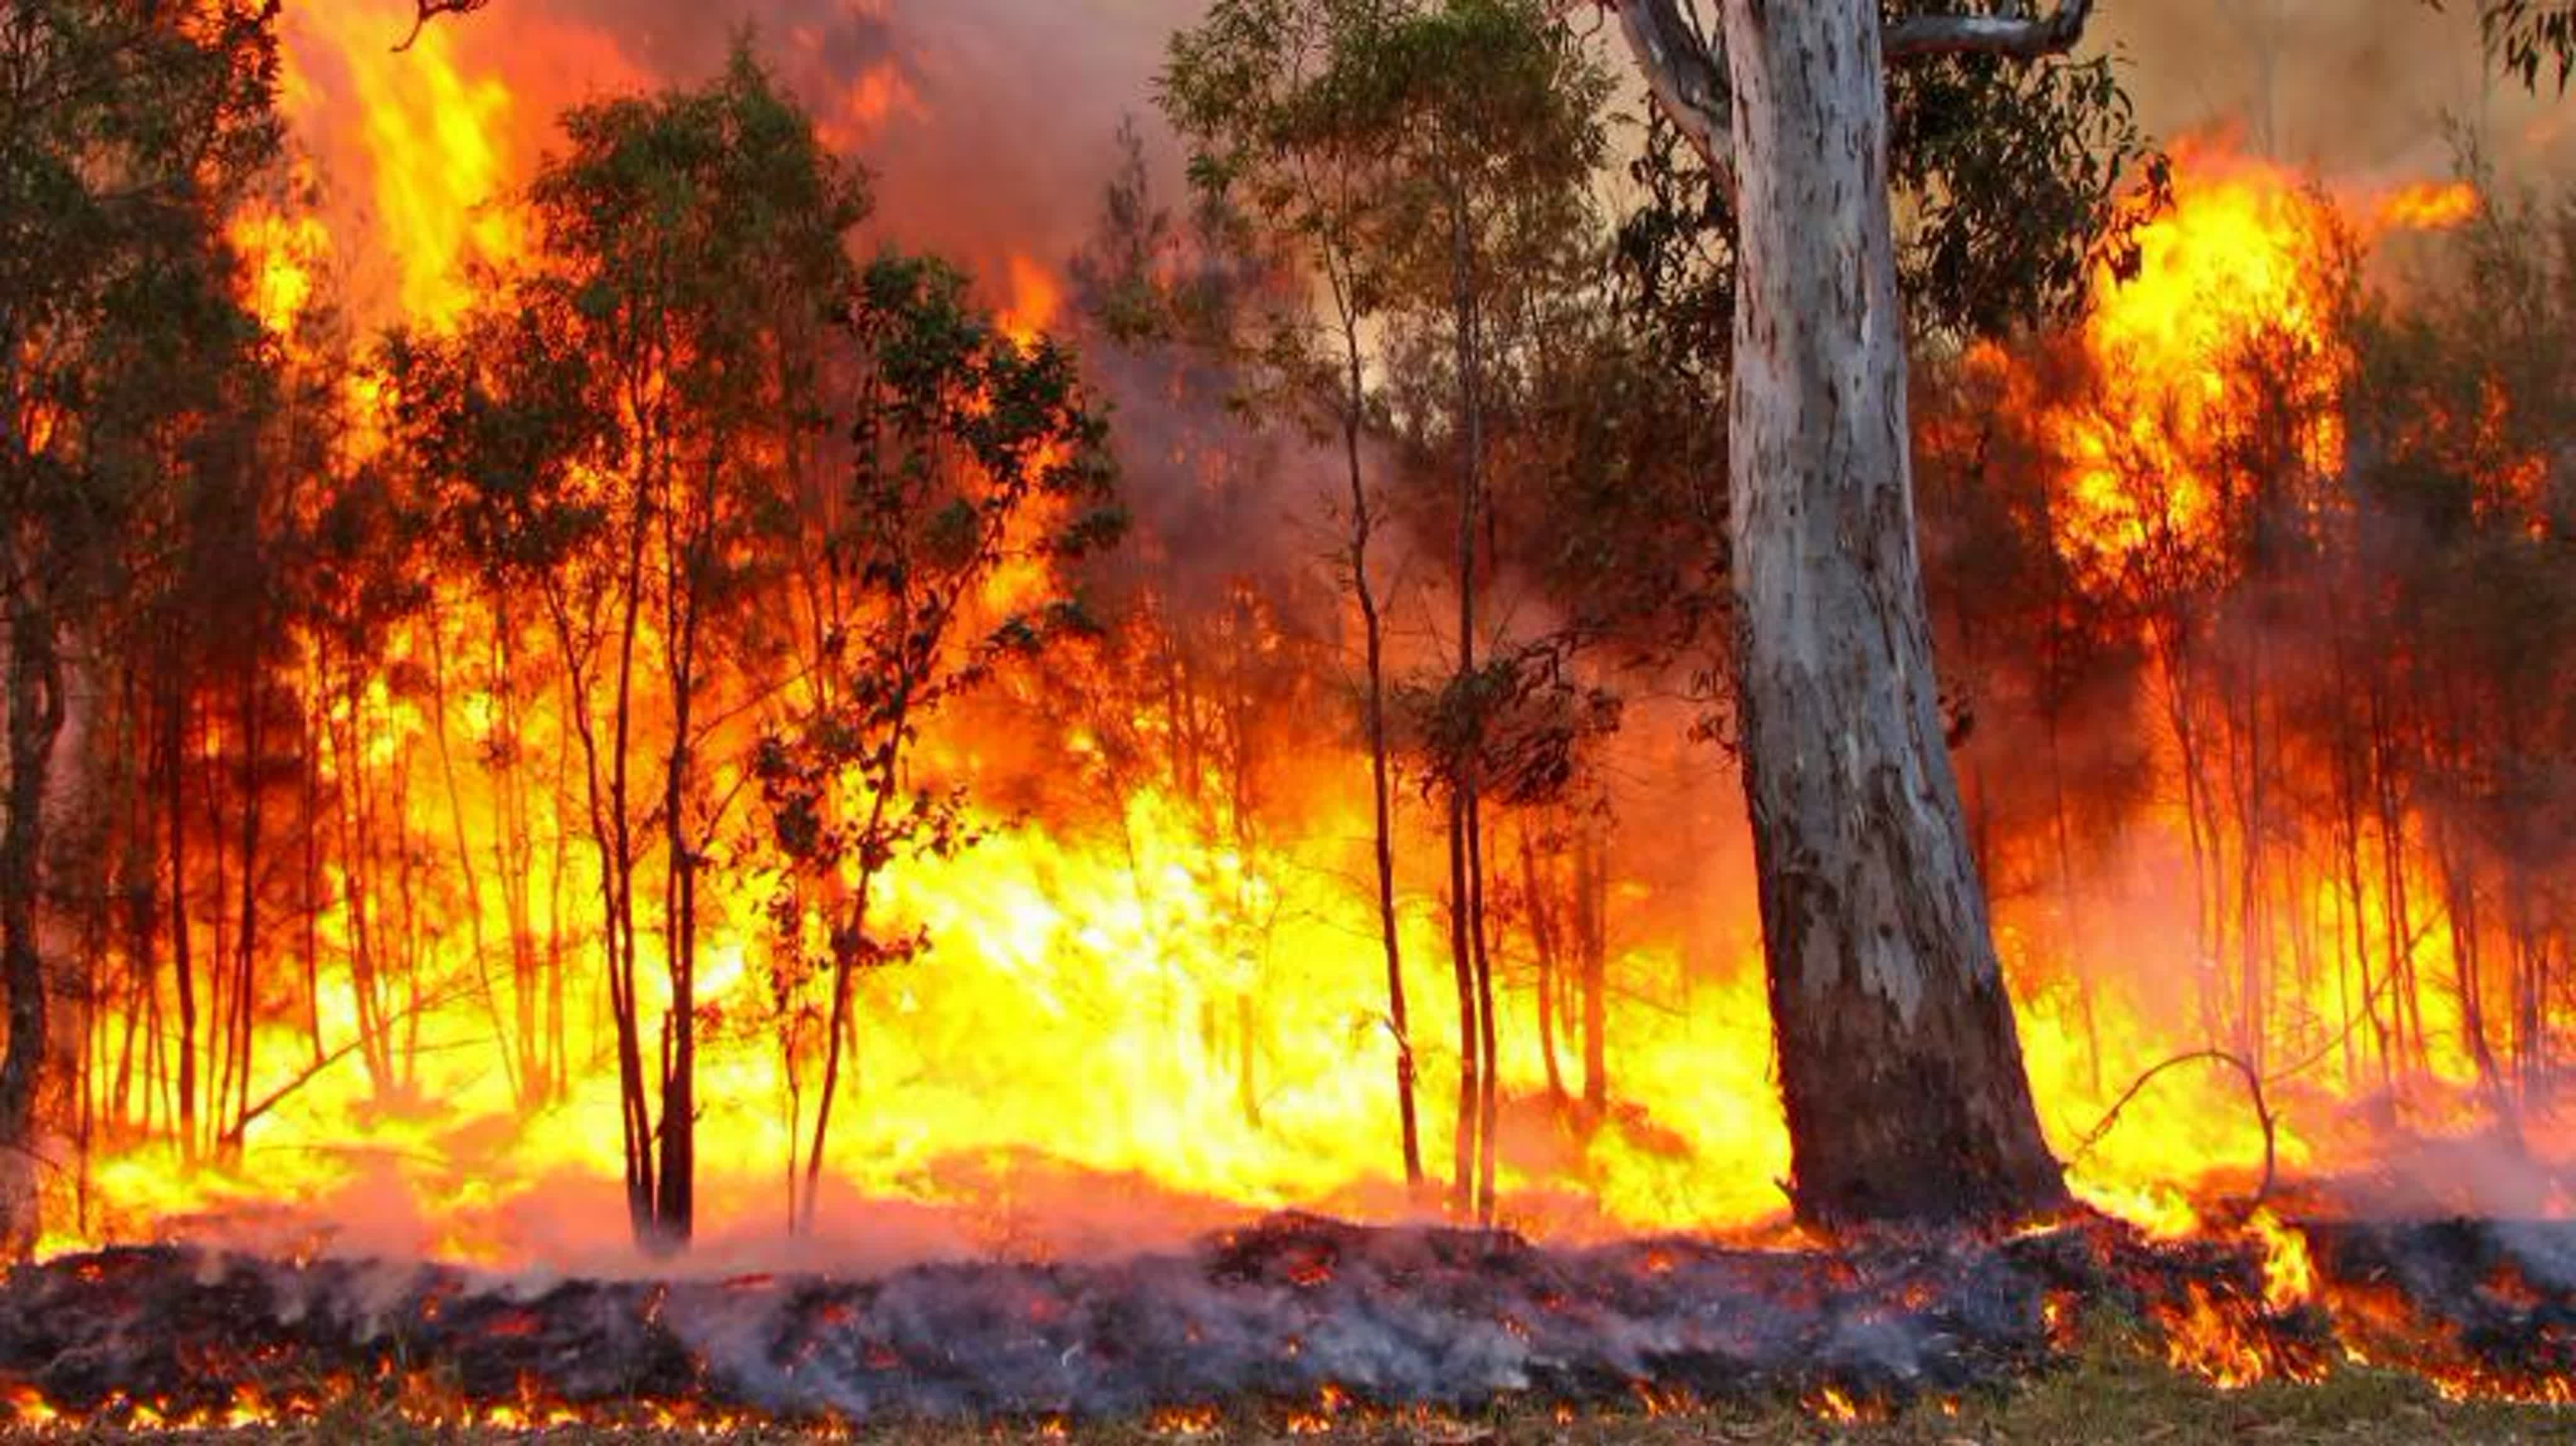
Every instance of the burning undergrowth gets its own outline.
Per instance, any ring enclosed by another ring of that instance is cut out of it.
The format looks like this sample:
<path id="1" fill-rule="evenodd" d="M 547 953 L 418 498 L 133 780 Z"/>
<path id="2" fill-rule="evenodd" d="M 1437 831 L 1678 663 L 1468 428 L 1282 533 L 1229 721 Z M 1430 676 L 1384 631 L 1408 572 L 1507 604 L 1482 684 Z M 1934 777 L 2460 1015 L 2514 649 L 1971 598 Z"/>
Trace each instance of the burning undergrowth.
<path id="1" fill-rule="evenodd" d="M 518 1422 L 640 1411 L 665 1419 L 861 1420 L 1131 1418 L 1250 1402 L 1312 1409 L 1317 1420 L 1411 1407 L 1470 1408 L 1507 1399 L 1576 1408 L 1760 1397 L 1896 1405 L 2008 1383 L 2057 1359 L 2087 1310 L 2158 1323 L 2179 1362 L 2222 1380 L 2320 1373 L 2348 1310 L 2269 1302 L 2260 1252 L 2224 1241 L 2156 1242 L 2103 1222 L 1988 1242 L 1961 1237 L 1876 1242 L 1831 1252 L 1740 1249 L 1678 1237 L 1561 1250 L 1492 1231 L 1365 1227 L 1291 1214 L 1203 1238 L 1187 1250 L 1098 1263 L 930 1263 L 866 1279 L 764 1275 L 679 1283 L 492 1276 L 441 1266 L 336 1260 L 290 1263 L 168 1247 L 117 1249 L 21 1269 L 0 1286 L 0 1397 L 22 1421 L 215 1422 L 310 1412 L 352 1391 L 381 1388 L 440 1416 Z M 2463 1224 L 2309 1227 L 2327 1298 L 2374 1301 L 2380 1329 L 2363 1348 L 2487 1391 L 2543 1395 L 2576 1361 L 2576 1228 Z"/>

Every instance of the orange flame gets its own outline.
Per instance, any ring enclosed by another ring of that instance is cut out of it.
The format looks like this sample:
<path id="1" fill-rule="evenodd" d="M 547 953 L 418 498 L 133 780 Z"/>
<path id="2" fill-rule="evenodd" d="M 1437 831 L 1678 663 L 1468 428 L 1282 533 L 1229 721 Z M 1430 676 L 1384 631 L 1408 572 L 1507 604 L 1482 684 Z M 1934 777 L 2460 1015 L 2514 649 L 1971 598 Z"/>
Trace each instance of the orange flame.
<path id="1" fill-rule="evenodd" d="M 2478 214 L 2483 202 L 2473 183 L 2465 181 L 2415 183 L 2402 188 L 2380 201 L 2375 213 L 2377 224 L 2382 230 L 2441 231 L 2464 225 Z"/>

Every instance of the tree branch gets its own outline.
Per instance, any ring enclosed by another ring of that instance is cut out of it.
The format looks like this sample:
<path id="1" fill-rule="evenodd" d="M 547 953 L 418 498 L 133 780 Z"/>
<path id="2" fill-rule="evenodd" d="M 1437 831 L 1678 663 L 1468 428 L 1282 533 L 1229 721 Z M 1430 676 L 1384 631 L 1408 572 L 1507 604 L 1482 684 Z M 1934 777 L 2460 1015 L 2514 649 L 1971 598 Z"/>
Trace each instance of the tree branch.
<path id="1" fill-rule="evenodd" d="M 1993 15 L 1924 14 L 1910 16 L 1885 28 L 1884 52 L 1889 62 L 1940 54 L 1983 53 L 2030 61 L 2069 52 L 2082 40 L 2095 0 L 2058 0 L 2053 12 L 2045 18 L 2028 15 L 2026 3 L 2014 3 L 2010 13 Z"/>
<path id="2" fill-rule="evenodd" d="M 416 8 L 415 23 L 409 35 L 393 49 L 397 53 L 405 52 L 413 46 L 432 19 L 442 15 L 463 15 L 483 8 L 491 0 L 415 0 Z"/>
<path id="3" fill-rule="evenodd" d="M 2116 1124 L 2125 1110 L 2155 1078 L 2180 1066 L 2203 1061 L 2228 1067 L 2243 1078 L 2264 1142 L 2262 1177 L 2252 1198 L 2241 1207 L 2247 1218 L 2272 1194 L 2277 1178 L 2277 1117 L 2265 1097 L 2263 1077 L 2247 1059 L 2235 1053 L 2213 1047 L 2190 1051 L 2161 1061 L 2134 1080 L 2070 1154 L 2070 1163 L 2082 1160 Z"/>
<path id="4" fill-rule="evenodd" d="M 1731 123 L 1731 93 L 1720 44 L 1685 12 L 1686 0 L 1596 0 L 1601 7 L 1615 12 L 1630 50 L 1660 109 L 1676 124 L 1717 178 L 1722 190 L 1731 197 L 1735 188 L 1735 162 Z"/>

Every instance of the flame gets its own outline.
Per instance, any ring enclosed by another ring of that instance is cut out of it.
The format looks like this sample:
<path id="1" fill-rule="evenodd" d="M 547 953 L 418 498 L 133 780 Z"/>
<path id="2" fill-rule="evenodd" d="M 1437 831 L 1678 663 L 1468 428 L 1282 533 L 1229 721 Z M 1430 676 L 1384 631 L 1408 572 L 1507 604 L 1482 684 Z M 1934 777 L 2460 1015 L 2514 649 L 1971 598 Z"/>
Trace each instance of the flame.
<path id="1" fill-rule="evenodd" d="M 0 1385 L 0 1419 L 22 1428 L 44 1428 L 61 1421 L 61 1416 L 33 1384 Z"/>
<path id="2" fill-rule="evenodd" d="M 1056 324 L 1062 307 L 1062 289 L 1051 271 L 1023 254 L 1014 253 L 1007 262 L 1010 301 L 1001 313 L 999 325 L 1004 333 L 1025 350 L 1034 347 L 1040 338 Z"/>
<path id="3" fill-rule="evenodd" d="M 2257 1211 L 2248 1222 L 2248 1230 L 2261 1245 L 2265 1301 L 2276 1312 L 2286 1312 L 2318 1298 L 2318 1279 L 2307 1236 L 2285 1224 L 2268 1209 Z"/>
<path id="4" fill-rule="evenodd" d="M 2292 374 L 2291 382 L 2311 394 L 2331 386 L 2329 326 L 2335 304 L 2322 255 L 2331 221 L 2322 201 L 2275 167 L 2185 147 L 2175 156 L 2174 207 L 2138 235 L 2140 268 L 2134 280 L 2100 275 L 2083 338 L 2099 388 L 2087 407 L 2062 415 L 2055 429 L 2070 478 L 2057 519 L 2063 545 L 2095 578 L 2116 578 L 2148 561 L 2198 567 L 2215 540 L 2227 501 L 2205 458 L 2244 400 L 2231 393 L 2229 369 L 2248 347 L 2277 336 L 2295 356 L 2316 359 Z M 2340 462 L 2341 434 L 2331 418 L 2317 421 L 2296 443 L 2320 470 Z"/>
<path id="5" fill-rule="evenodd" d="M 1838 1424 L 1851 1424 L 1861 1422 L 1864 1413 L 1849 1394 L 1837 1387 L 1825 1386 L 1807 1404 L 1808 1413 L 1817 1420 Z"/>
<path id="6" fill-rule="evenodd" d="M 236 219 L 228 232 L 232 245 L 245 259 L 251 271 L 247 300 L 250 310 L 268 333 L 280 337 L 292 335 L 315 300 L 333 249 L 332 236 L 320 217 L 308 209 L 255 207 Z"/>
<path id="7" fill-rule="evenodd" d="M 2464 181 L 2414 183 L 2398 189 L 2379 203 L 2375 213 L 2376 223 L 2381 230 L 2440 231 L 2464 225 L 2478 214 L 2483 202 L 2474 184 Z"/>
<path id="8" fill-rule="evenodd" d="M 1153 1412 L 1147 1417 L 1146 1430 L 1150 1435 L 1190 1438 L 1221 1434 L 1221 1416 L 1213 1407 L 1191 1407 L 1187 1408 L 1167 1408 Z"/>
<path id="9" fill-rule="evenodd" d="M 353 123 L 371 181 L 364 202 L 379 230 L 380 252 L 398 265 L 400 314 L 418 323 L 448 323 L 472 298 L 464 274 L 473 263 L 505 261 L 521 252 L 523 223 L 507 206 L 516 180 L 512 136 L 534 129 L 505 80 L 470 68 L 460 52 L 460 26 L 425 26 L 410 50 L 394 54 L 385 38 L 409 7 L 374 2 L 295 7 L 286 14 L 282 100 L 287 113 L 307 135 Z M 330 103 L 317 73 L 328 67 L 334 92 L 362 98 L 357 106 Z"/>

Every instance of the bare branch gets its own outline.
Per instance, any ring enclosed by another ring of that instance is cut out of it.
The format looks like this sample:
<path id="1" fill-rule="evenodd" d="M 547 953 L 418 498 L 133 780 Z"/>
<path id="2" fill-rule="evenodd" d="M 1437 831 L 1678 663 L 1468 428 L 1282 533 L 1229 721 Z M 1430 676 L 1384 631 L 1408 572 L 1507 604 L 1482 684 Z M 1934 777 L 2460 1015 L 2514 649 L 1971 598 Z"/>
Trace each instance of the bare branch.
<path id="1" fill-rule="evenodd" d="M 2031 60 L 2067 53 L 2082 40 L 2095 0 L 2058 0 L 2054 10 L 2045 18 L 2031 16 L 2023 4 L 2011 6 L 2013 13 L 1990 15 L 1925 14 L 1910 16 L 1886 28 L 1883 48 L 1889 62 L 1940 54 L 1981 53 Z"/>
<path id="2" fill-rule="evenodd" d="M 1734 191 L 1735 161 L 1730 116 L 1731 94 L 1720 44 L 1684 12 L 1685 0 L 1596 0 L 1601 7 L 1615 12 L 1628 46 L 1660 109 L 1679 127 L 1730 197 Z"/>
<path id="3" fill-rule="evenodd" d="M 442 15 L 464 15 L 483 8 L 491 0 L 415 0 L 416 13 L 414 26 L 408 36 L 393 49 L 397 53 L 405 52 L 413 46 L 432 19 Z"/>
<path id="4" fill-rule="evenodd" d="M 2263 1175 L 2251 1200 L 2243 1203 L 2243 1214 L 2248 1217 L 2272 1194 L 2277 1178 L 2277 1116 L 2267 1101 L 2262 1074 L 2243 1056 L 2214 1047 L 2194 1050 L 2166 1059 L 2144 1072 L 2128 1086 L 2096 1125 L 2078 1143 L 2070 1156 L 2070 1162 L 2080 1161 L 2115 1126 L 2124 1111 L 2150 1083 L 2165 1072 L 2187 1064 L 2205 1062 L 2226 1066 L 2244 1079 L 2252 1108 L 2263 1134 Z"/>

